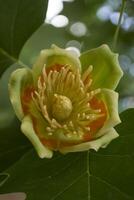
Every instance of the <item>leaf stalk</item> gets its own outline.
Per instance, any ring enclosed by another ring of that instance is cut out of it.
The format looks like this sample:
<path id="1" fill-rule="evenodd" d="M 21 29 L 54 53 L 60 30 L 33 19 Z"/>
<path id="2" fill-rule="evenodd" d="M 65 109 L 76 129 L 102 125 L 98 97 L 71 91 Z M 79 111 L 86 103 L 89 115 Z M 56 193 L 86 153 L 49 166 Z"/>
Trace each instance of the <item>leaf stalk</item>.
<path id="1" fill-rule="evenodd" d="M 125 8 L 126 2 L 126 0 L 122 0 L 122 6 L 121 4 L 120 14 L 117 27 L 114 35 L 113 44 L 113 50 L 115 50 L 117 45 L 118 35 L 119 37 L 119 32 L 122 20 L 123 14 Z"/>

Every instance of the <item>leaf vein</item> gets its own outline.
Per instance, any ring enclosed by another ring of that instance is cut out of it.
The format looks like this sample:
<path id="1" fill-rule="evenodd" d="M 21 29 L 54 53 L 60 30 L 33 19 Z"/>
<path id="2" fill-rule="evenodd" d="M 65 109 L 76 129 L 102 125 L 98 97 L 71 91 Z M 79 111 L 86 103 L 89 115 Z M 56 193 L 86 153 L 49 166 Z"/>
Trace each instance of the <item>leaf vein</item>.
<path id="1" fill-rule="evenodd" d="M 24 146 L 20 146 L 16 148 L 8 150 L 9 151 L 2 152 L 0 153 L 0 157 L 2 157 L 9 153 L 11 153 L 15 151 L 22 150 L 20 149 L 25 149 L 29 147 L 29 145 L 22 145 Z"/>
<path id="2" fill-rule="evenodd" d="M 108 182 L 101 178 L 97 176 L 91 175 L 92 177 L 103 183 L 108 186 L 112 189 L 117 191 L 118 192 L 123 196 L 128 199 L 125 200 L 133 200 L 133 198 L 124 192 L 122 191 L 117 187 Z"/>
<path id="3" fill-rule="evenodd" d="M 62 195 L 65 191 L 70 190 L 68 189 L 80 180 L 78 179 L 80 179 L 86 174 L 84 173 L 79 176 L 71 183 L 61 191 L 49 200 L 54 200 L 58 197 Z"/>
<path id="4" fill-rule="evenodd" d="M 134 156 L 134 154 L 128 155 L 130 154 L 123 154 L 125 155 L 117 154 L 107 154 L 93 153 L 93 152 L 90 154 L 97 156 L 98 156 L 102 157 L 100 156 L 105 157 L 113 157 L 126 158 L 124 157 L 128 158 L 126 157 L 130 158 Z"/>

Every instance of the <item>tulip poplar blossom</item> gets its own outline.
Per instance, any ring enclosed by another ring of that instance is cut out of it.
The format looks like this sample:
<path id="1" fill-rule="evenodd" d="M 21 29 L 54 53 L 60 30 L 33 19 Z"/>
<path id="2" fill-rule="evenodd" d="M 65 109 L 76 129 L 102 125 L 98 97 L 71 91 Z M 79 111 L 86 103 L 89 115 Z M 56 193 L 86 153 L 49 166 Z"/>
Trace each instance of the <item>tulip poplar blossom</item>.
<path id="1" fill-rule="evenodd" d="M 119 136 L 114 127 L 114 126 L 121 122 L 118 113 L 118 94 L 114 91 L 123 73 L 122 72 L 119 65 L 117 55 L 111 52 L 111 51 L 107 45 L 103 45 L 95 49 L 93 49 L 82 54 L 79 57 L 68 50 L 62 49 L 54 45 L 50 48 L 52 49 L 42 50 L 37 60 L 32 69 L 28 68 L 22 68 L 18 69 L 12 73 L 9 83 L 10 98 L 16 114 L 22 123 L 21 128 L 22 131 L 32 143 L 38 154 L 41 158 L 51 158 L 54 150 L 63 153 L 82 151 L 93 149 L 97 151 L 100 147 L 105 147 L 115 138 Z"/>

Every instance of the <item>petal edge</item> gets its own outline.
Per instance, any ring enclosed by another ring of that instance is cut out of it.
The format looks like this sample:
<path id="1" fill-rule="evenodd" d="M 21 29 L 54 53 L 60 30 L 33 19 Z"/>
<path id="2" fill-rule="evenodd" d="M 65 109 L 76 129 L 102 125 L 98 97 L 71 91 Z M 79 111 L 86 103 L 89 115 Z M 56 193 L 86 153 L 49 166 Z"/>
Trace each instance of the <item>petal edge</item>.
<path id="1" fill-rule="evenodd" d="M 93 78 L 92 89 L 101 88 L 115 89 L 117 86 L 119 82 L 119 81 L 123 75 L 123 72 L 120 67 L 118 60 L 118 54 L 113 53 L 108 46 L 109 45 L 104 44 L 99 47 L 88 51 L 83 53 L 80 57 L 81 64 L 82 66 L 82 70 L 84 71 L 91 65 L 93 65 L 93 70 L 92 74 Z"/>
<path id="2" fill-rule="evenodd" d="M 112 90 L 106 89 L 105 88 L 101 89 L 101 91 L 102 97 L 104 102 L 106 102 L 108 114 L 108 118 L 104 124 L 104 126 L 100 129 L 96 135 L 96 138 L 101 136 L 102 135 L 108 130 L 112 127 L 113 127 L 120 123 L 121 122 L 118 111 L 118 93 Z"/>
<path id="3" fill-rule="evenodd" d="M 77 67 L 80 71 L 81 69 L 81 65 L 80 61 L 78 57 L 73 55 L 67 50 L 60 48 L 57 46 L 53 44 L 51 47 L 51 49 L 45 49 L 41 51 L 36 62 L 33 67 L 33 73 L 35 81 L 37 81 L 37 76 L 38 78 L 42 71 L 42 69 L 45 64 L 46 68 L 56 64 L 67 65 L 69 65 L 74 71 Z"/>
<path id="4" fill-rule="evenodd" d="M 77 152 L 86 151 L 90 149 L 95 149 L 93 150 L 98 151 L 100 147 L 101 148 L 106 148 L 107 146 L 111 141 L 119 136 L 115 129 L 113 128 L 112 128 L 108 130 L 107 133 L 99 138 L 92 141 L 83 143 L 78 145 L 70 146 L 72 147 L 67 147 L 60 149 L 60 152 L 64 154 L 71 152 Z"/>
<path id="5" fill-rule="evenodd" d="M 32 82 L 33 82 L 32 73 L 32 71 L 30 69 L 26 68 L 21 68 L 16 70 L 11 74 L 11 75 L 8 86 L 9 90 L 10 98 L 12 104 L 15 112 L 17 116 L 20 119 L 18 120 L 22 120 L 24 116 L 21 100 L 21 93 L 23 88 L 28 84 Z"/>
<path id="6" fill-rule="evenodd" d="M 42 144 L 39 139 L 35 132 L 33 127 L 33 123 L 30 117 L 31 116 L 26 115 L 28 116 L 25 116 L 23 120 L 22 119 L 21 129 L 25 136 L 30 140 L 37 152 L 40 158 L 51 158 L 53 156 L 53 152 Z"/>

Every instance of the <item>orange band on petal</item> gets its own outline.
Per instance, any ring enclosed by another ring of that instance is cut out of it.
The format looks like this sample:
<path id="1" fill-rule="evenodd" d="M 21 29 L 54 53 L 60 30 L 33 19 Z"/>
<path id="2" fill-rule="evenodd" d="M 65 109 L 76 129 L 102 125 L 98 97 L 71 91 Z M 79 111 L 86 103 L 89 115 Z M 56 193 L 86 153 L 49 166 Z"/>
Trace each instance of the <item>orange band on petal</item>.
<path id="1" fill-rule="evenodd" d="M 96 120 L 90 123 L 91 133 L 92 133 L 94 134 L 98 129 L 102 128 L 102 127 L 104 124 L 107 118 L 107 110 L 105 105 L 103 101 L 98 99 L 95 97 L 90 101 L 91 108 L 92 107 L 94 109 L 99 109 L 102 111 L 99 113 L 105 115 Z"/>
<path id="2" fill-rule="evenodd" d="M 27 114 L 29 110 L 29 106 L 30 102 L 32 99 L 31 95 L 34 91 L 35 89 L 32 87 L 27 87 L 23 92 L 21 96 L 21 101 L 23 109 L 24 114 Z"/>
<path id="3" fill-rule="evenodd" d="M 82 142 L 66 142 L 60 141 L 57 139 L 49 139 L 45 138 L 44 134 L 43 133 L 42 134 L 39 126 L 39 122 L 37 122 L 37 119 L 35 117 L 31 116 L 32 118 L 33 123 L 33 127 L 35 131 L 35 132 L 38 136 L 42 144 L 49 148 L 49 149 L 54 150 L 58 150 L 58 149 L 66 146 L 70 146 L 75 145 L 80 143 Z"/>

